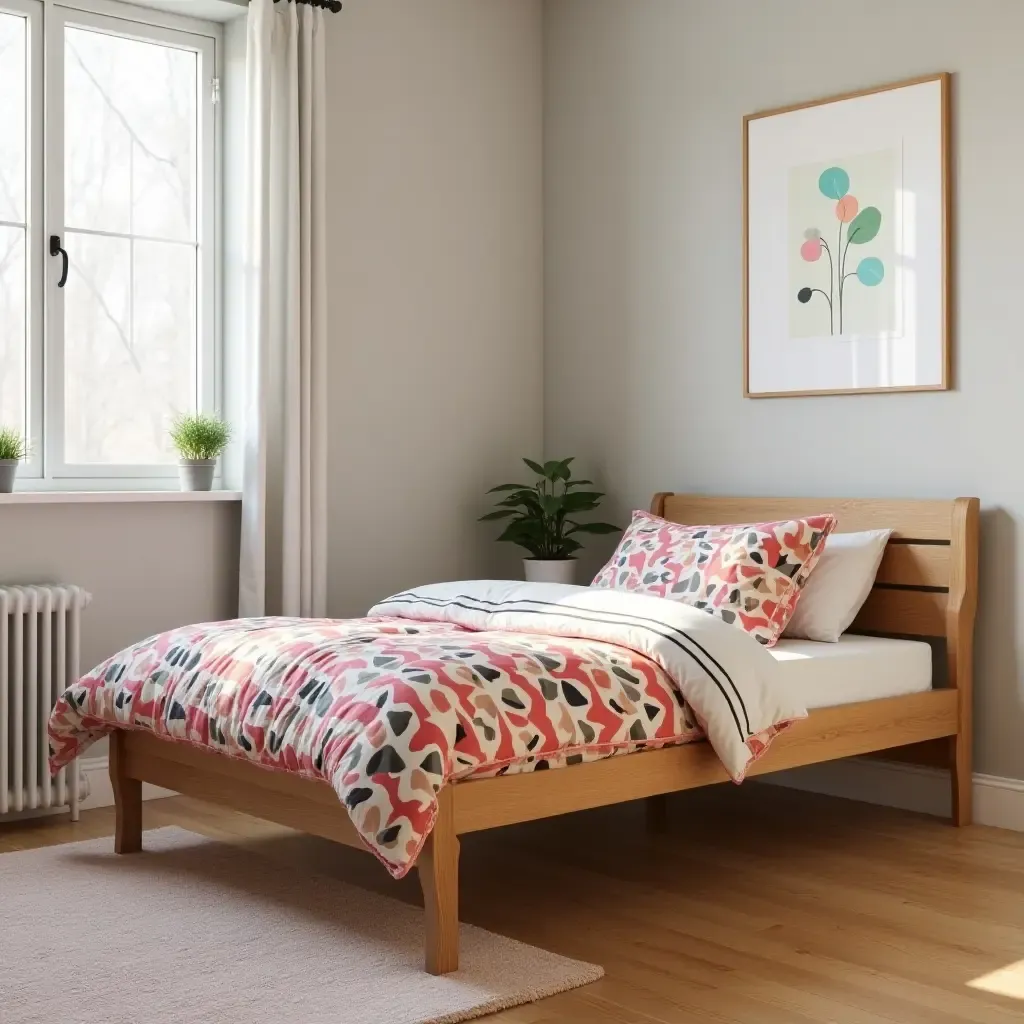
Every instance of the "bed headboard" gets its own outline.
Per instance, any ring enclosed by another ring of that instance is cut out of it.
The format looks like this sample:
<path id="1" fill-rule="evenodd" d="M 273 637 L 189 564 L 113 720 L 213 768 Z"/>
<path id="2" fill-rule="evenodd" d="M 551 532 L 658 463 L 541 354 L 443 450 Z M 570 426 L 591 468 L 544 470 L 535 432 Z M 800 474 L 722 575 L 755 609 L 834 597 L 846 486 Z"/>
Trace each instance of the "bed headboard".
<path id="1" fill-rule="evenodd" d="M 654 496 L 650 511 L 671 521 L 691 525 L 764 522 L 828 512 L 838 517 L 837 532 L 892 528 L 894 532 L 886 550 L 873 591 L 854 624 L 856 632 L 945 639 L 947 670 L 946 685 L 965 691 L 963 699 L 970 700 L 972 644 L 977 595 L 979 499 L 971 497 L 948 500 L 921 500 L 715 497 L 661 492 Z"/>

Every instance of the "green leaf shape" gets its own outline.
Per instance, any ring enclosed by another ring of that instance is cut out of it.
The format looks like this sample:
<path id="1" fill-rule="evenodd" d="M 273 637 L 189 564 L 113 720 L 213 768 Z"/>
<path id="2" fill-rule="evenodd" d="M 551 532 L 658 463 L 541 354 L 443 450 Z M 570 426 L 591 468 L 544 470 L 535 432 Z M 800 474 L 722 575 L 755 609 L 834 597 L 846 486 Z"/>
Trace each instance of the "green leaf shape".
<path id="1" fill-rule="evenodd" d="M 555 480 L 559 479 L 567 482 L 570 478 L 570 471 L 569 466 L 575 458 L 572 457 L 552 463 L 546 463 L 545 470 L 554 465 L 553 474 L 555 475 L 549 478 Z"/>
<path id="2" fill-rule="evenodd" d="M 216 416 L 200 413 L 176 415 L 169 431 L 170 440 L 182 459 L 193 460 L 212 460 L 219 457 L 231 439 L 232 433 L 230 424 Z"/>
<path id="3" fill-rule="evenodd" d="M 875 239 L 881 226 L 882 216 L 878 208 L 874 207 L 866 207 L 859 213 L 849 225 L 847 238 L 849 244 L 863 244 Z"/>
<path id="4" fill-rule="evenodd" d="M 496 503 L 500 507 L 511 507 L 524 506 L 530 509 L 540 511 L 541 507 L 541 497 L 536 490 L 529 489 L 512 494 Z"/>
<path id="5" fill-rule="evenodd" d="M 545 537 L 540 520 L 521 518 L 510 523 L 498 538 L 499 541 L 510 542 L 523 547 L 535 557 L 545 557 Z"/>
<path id="6" fill-rule="evenodd" d="M 604 496 L 601 492 L 574 491 L 565 495 L 561 500 L 564 511 L 568 513 L 573 513 L 590 510 L 597 507 Z"/>
<path id="7" fill-rule="evenodd" d="M 538 478 L 532 485 L 516 483 L 501 484 L 490 489 L 489 494 L 495 495 L 495 509 L 480 517 L 480 521 L 504 521 L 500 541 L 513 543 L 525 549 L 535 558 L 556 559 L 569 557 L 582 546 L 572 534 L 591 535 L 621 532 L 620 528 L 607 524 L 578 523 L 576 515 L 595 510 L 606 495 L 593 489 L 592 480 L 572 480 L 570 468 L 575 459 L 571 458 L 541 462 L 526 458 L 522 460 Z"/>
<path id="8" fill-rule="evenodd" d="M 856 275 L 861 283 L 869 287 L 874 287 L 881 283 L 884 277 L 885 270 L 883 262 L 876 257 L 867 257 L 860 261 L 856 271 Z"/>
<path id="9" fill-rule="evenodd" d="M 0 460 L 19 461 L 27 458 L 30 454 L 30 447 L 21 432 L 11 427 L 1 426 L 0 431 Z"/>
<path id="10" fill-rule="evenodd" d="M 828 198 L 840 201 L 850 190 L 850 179 L 848 173 L 840 167 L 835 166 L 827 169 L 819 176 L 819 191 Z"/>
<path id="11" fill-rule="evenodd" d="M 617 533 L 621 532 L 620 528 L 611 524 L 594 522 L 596 523 L 591 523 L 573 524 L 573 528 L 568 531 L 569 534 L 578 533 L 593 534 L 595 535 Z"/>

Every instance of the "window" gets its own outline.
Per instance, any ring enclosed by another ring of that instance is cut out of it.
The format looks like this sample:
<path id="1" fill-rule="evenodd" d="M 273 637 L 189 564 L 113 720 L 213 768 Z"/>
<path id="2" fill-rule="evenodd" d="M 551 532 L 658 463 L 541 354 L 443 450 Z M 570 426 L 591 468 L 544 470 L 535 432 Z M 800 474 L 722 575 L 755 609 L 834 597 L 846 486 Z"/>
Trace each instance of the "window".
<path id="1" fill-rule="evenodd" d="M 217 191 L 215 79 L 219 27 L 101 0 L 86 0 L 69 7 L 31 0 L 0 0 L 0 311 L 0 423 L 25 430 L 34 454 L 20 476 L 37 480 L 28 486 L 89 487 L 106 478 L 128 486 L 170 484 L 176 459 L 167 442 L 167 426 L 173 414 L 218 408 L 216 195 Z M 58 288 L 63 256 L 49 254 L 53 235 L 68 255 L 66 287 Z"/>

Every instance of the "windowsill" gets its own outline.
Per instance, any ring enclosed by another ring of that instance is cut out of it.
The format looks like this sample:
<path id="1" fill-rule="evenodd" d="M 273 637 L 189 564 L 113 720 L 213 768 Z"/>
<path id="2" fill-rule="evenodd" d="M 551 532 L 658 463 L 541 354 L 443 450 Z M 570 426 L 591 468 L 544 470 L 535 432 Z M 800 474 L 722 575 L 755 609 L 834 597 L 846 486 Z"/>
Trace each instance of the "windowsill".
<path id="1" fill-rule="evenodd" d="M 12 493 L 0 494 L 0 505 L 23 504 L 127 503 L 170 502 L 204 503 L 215 502 L 238 502 L 243 496 L 240 491 L 214 490 L 205 492 L 163 491 L 129 491 L 37 491 L 23 490 Z"/>

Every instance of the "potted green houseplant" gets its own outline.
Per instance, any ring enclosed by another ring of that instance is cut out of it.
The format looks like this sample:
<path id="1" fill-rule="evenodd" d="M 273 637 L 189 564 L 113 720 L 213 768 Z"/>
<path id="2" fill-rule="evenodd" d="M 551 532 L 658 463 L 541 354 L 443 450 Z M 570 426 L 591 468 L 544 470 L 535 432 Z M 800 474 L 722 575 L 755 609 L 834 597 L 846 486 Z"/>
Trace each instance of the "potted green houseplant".
<path id="1" fill-rule="evenodd" d="M 530 582 L 573 583 L 576 563 L 574 555 L 582 546 L 577 537 L 586 534 L 608 534 L 618 532 L 619 528 L 611 524 L 596 522 L 577 522 L 576 515 L 596 509 L 604 495 L 600 492 L 577 489 L 592 484 L 590 480 L 572 480 L 570 468 L 573 458 L 539 463 L 529 459 L 522 459 L 538 479 L 532 484 L 501 484 L 487 493 L 508 493 L 498 504 L 498 509 L 481 517 L 481 521 L 511 519 L 497 540 L 516 544 L 529 552 L 530 557 L 524 559 L 525 577 Z"/>
<path id="2" fill-rule="evenodd" d="M 218 417 L 201 413 L 178 415 L 173 421 L 170 431 L 170 438 L 180 457 L 179 472 L 182 491 L 210 491 L 212 487 L 217 460 L 229 442 L 231 435 L 230 426 Z"/>
<path id="3" fill-rule="evenodd" d="M 0 427 L 0 493 L 9 493 L 13 492 L 18 466 L 29 454 L 29 446 L 23 435 L 17 430 L 7 427 Z"/>

